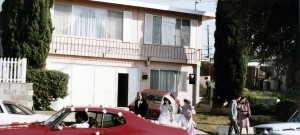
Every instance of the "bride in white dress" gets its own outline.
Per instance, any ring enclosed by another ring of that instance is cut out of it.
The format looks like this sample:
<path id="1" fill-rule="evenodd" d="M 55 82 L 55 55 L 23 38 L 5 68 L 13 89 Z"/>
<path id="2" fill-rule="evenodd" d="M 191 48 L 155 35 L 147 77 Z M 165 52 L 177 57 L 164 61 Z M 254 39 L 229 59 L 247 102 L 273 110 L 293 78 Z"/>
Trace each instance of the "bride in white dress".
<path id="1" fill-rule="evenodd" d="M 177 106 L 174 99 L 170 96 L 169 95 L 165 95 L 165 97 L 164 95 L 161 102 L 160 111 L 160 115 L 158 119 L 158 121 L 160 124 L 167 125 L 171 125 L 175 122 L 173 122 L 177 113 Z"/>

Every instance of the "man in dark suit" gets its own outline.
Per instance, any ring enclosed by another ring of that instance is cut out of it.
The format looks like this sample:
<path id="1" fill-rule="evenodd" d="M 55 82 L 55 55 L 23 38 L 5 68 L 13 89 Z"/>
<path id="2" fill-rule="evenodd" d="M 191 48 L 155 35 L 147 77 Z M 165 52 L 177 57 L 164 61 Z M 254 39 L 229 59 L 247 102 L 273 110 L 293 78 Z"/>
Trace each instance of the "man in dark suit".
<path id="1" fill-rule="evenodd" d="M 137 96 L 135 101 L 135 105 L 134 108 L 135 106 L 134 113 L 137 115 L 141 115 L 139 116 L 145 117 L 146 114 L 148 109 L 148 104 L 146 100 L 142 98 L 141 92 L 137 92 Z"/>

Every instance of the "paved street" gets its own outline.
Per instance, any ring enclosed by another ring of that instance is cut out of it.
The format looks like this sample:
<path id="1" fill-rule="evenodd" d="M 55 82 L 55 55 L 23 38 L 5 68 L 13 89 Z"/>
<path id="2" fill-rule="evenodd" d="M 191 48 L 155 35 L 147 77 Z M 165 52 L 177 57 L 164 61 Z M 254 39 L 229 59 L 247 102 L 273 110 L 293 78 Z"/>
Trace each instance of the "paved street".
<path id="1" fill-rule="evenodd" d="M 204 132 L 195 128 L 196 134 L 197 135 L 206 135 L 208 134 Z"/>

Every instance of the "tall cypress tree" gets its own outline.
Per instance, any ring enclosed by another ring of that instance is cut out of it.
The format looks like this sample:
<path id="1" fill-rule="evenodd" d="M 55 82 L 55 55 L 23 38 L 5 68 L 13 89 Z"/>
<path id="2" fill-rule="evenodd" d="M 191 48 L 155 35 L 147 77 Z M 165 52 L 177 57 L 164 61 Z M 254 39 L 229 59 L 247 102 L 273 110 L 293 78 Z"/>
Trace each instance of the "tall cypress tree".
<path id="1" fill-rule="evenodd" d="M 216 20 L 215 43 L 215 49 L 216 49 L 214 57 L 215 77 L 216 84 L 215 85 L 216 91 L 216 95 L 223 100 L 227 99 L 229 100 L 233 99 L 235 95 L 240 95 L 245 85 L 247 64 L 248 60 L 248 44 L 249 37 L 246 33 L 246 29 L 245 22 L 247 21 L 247 17 L 243 17 L 247 14 L 238 14 L 233 11 L 245 8 L 246 5 L 242 6 L 240 2 L 243 3 L 243 0 L 239 2 L 233 0 L 219 0 L 217 4 Z"/>
<path id="2" fill-rule="evenodd" d="M 1 36 L 2 40 L 1 43 L 3 47 L 5 57 L 27 58 L 29 68 L 39 69 L 43 69 L 45 66 L 47 56 L 49 51 L 49 47 L 51 40 L 53 28 L 52 27 L 51 17 L 50 10 L 53 4 L 53 0 L 5 0 L 2 6 L 2 10 L 0 14 L 1 24 L 0 26 L 1 30 Z"/>

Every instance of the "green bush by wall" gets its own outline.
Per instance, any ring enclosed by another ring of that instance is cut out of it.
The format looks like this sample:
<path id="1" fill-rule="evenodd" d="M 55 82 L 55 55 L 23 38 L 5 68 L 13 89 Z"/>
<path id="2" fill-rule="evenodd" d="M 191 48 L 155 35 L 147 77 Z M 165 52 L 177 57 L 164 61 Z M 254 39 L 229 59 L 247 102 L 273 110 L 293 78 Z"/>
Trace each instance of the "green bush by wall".
<path id="1" fill-rule="evenodd" d="M 279 121 L 287 121 L 292 115 L 295 111 L 299 109 L 296 102 L 292 100 L 284 100 L 280 101 L 280 102 L 276 104 L 275 108 L 274 113 L 276 117 Z"/>
<path id="2" fill-rule="evenodd" d="M 46 111 L 47 110 L 53 110 L 50 108 L 51 102 L 51 101 L 56 99 L 59 98 L 63 98 L 67 96 L 67 90 L 69 75 L 62 72 L 53 70 L 48 70 L 32 69 L 28 69 L 27 72 L 26 79 L 28 83 L 33 83 L 33 88 L 34 92 L 33 97 L 33 109 Z"/>

